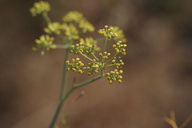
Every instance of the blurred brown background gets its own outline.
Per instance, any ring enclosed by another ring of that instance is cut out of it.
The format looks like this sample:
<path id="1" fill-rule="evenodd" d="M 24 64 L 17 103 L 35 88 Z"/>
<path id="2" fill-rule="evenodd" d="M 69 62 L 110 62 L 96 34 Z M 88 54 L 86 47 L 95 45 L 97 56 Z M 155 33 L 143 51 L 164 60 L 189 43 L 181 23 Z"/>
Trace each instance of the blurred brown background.
<path id="1" fill-rule="evenodd" d="M 192 112 L 192 34 L 192 0 L 49 0 L 52 7 L 50 15 L 54 21 L 61 21 L 61 18 L 66 12 L 76 10 L 82 12 L 87 19 L 99 29 L 106 25 L 116 25 L 123 29 L 128 40 L 127 56 L 122 57 L 126 64 L 123 68 L 124 72 L 124 80 L 122 84 L 118 84 L 108 85 L 108 81 L 104 79 L 98 81 L 90 85 L 77 90 L 70 98 L 78 96 L 81 91 L 86 91 L 85 96 L 75 103 L 65 106 L 62 113 L 68 115 L 67 124 L 71 128 L 172 128 L 167 123 L 163 121 L 163 116 L 169 116 L 169 111 L 174 110 L 176 114 L 178 124 L 181 124 Z M 45 56 L 40 56 L 40 52 L 32 52 L 31 47 L 35 45 L 34 40 L 43 33 L 42 28 L 46 25 L 41 16 L 33 18 L 28 11 L 35 1 L 33 0 L 16 0 L 9 1 L 5 0 L 1 0 L 0 9 L 0 112 L 0 128 L 47 128 L 54 113 L 58 101 L 64 53 L 62 50 L 54 50 L 46 53 Z M 83 81 L 89 78 L 85 76 L 78 76 L 77 81 Z M 72 73 L 69 79 L 69 87 L 74 76 Z M 192 122 L 186 127 L 187 128 L 192 128 Z"/>

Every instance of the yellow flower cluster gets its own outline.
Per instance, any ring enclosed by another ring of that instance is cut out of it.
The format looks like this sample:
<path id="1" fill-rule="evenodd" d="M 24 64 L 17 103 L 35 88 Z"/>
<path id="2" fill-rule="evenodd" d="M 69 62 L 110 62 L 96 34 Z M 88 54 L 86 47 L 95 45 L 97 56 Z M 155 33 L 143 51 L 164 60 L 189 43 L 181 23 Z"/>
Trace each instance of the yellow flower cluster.
<path id="1" fill-rule="evenodd" d="M 105 38 L 104 47 L 102 52 L 96 55 L 95 52 L 101 49 L 97 46 L 98 41 L 90 37 L 84 38 L 80 38 L 80 33 L 93 32 L 95 29 L 93 25 L 84 18 L 82 13 L 75 11 L 68 12 L 62 19 L 63 23 L 56 22 L 52 22 L 50 18 L 48 17 L 47 12 L 50 11 L 50 6 L 48 2 L 40 1 L 34 4 L 30 11 L 34 17 L 38 14 L 42 14 L 44 19 L 47 23 L 47 27 L 43 30 L 49 35 L 42 35 L 39 39 L 35 40 L 37 46 L 32 48 L 33 50 L 37 50 L 41 49 L 42 50 L 41 54 L 43 55 L 45 50 L 55 49 L 56 48 L 60 48 L 69 49 L 71 53 L 77 54 L 81 55 L 90 61 L 85 68 L 83 62 L 78 58 L 73 59 L 66 61 L 68 71 L 75 71 L 83 74 L 83 70 L 87 71 L 89 76 L 95 73 L 101 72 L 101 76 L 107 76 L 110 84 L 117 80 L 120 84 L 122 81 L 122 76 L 120 75 L 123 71 L 118 69 L 125 63 L 121 60 L 121 57 L 118 57 L 119 53 L 126 55 L 126 49 L 127 45 L 123 43 L 126 42 L 123 31 L 119 27 L 113 26 L 109 26 L 105 25 L 103 29 L 98 30 L 98 33 L 103 35 Z M 117 43 L 111 44 L 116 52 L 113 56 L 112 54 L 106 51 L 107 40 L 113 40 Z M 52 34 L 56 35 L 60 40 L 61 38 L 62 44 L 53 44 L 54 38 L 50 36 L 48 36 Z M 113 71 L 109 71 L 107 74 L 106 67 L 114 66 L 117 68 Z M 78 39 L 80 43 L 75 43 Z"/>
<path id="2" fill-rule="evenodd" d="M 119 36 L 117 34 L 113 32 L 113 27 L 108 27 L 110 26 L 105 25 L 103 29 L 99 29 L 98 32 L 98 33 L 103 35 L 108 39 L 110 40 L 111 39 L 114 37 Z"/>
<path id="3" fill-rule="evenodd" d="M 72 12 L 68 12 L 63 18 L 63 21 L 66 22 L 73 22 L 77 23 L 81 21 L 83 17 L 82 13 L 80 13 L 76 11 L 70 11 Z"/>
<path id="4" fill-rule="evenodd" d="M 120 79 L 124 78 L 119 74 L 122 74 L 124 72 L 121 70 L 118 71 L 116 68 L 114 71 L 110 71 L 110 72 L 105 74 L 105 76 L 107 76 L 108 81 L 109 79 L 109 84 L 112 84 L 114 80 L 115 81 L 119 81 L 117 82 L 122 83 L 122 80 Z"/>
<path id="5" fill-rule="evenodd" d="M 116 52 L 111 58 L 111 53 L 104 51 L 98 54 L 103 58 L 99 59 L 95 54 L 95 52 L 97 48 L 97 41 L 93 40 L 93 38 L 88 38 L 82 39 L 81 37 L 80 42 L 80 43 L 72 45 L 71 48 L 71 53 L 77 54 L 81 54 L 82 55 L 90 61 L 91 61 L 88 65 L 87 67 L 81 68 L 88 71 L 88 75 L 91 75 L 100 71 L 102 75 L 105 71 L 106 73 L 106 67 L 111 66 L 116 66 L 116 68 L 115 70 L 105 74 L 108 76 L 109 83 L 112 84 L 116 79 L 120 84 L 122 81 L 122 77 L 120 74 L 124 71 L 120 70 L 118 72 L 118 68 L 120 68 L 123 64 L 124 66 L 124 62 L 122 61 L 120 56 L 117 57 L 118 53 L 120 53 L 124 55 L 126 55 L 126 49 L 127 45 L 122 42 L 124 41 L 119 41 L 113 45 L 114 48 Z M 100 34 L 102 34 L 108 39 L 113 39 L 114 37 L 118 37 L 118 35 L 114 32 L 112 27 L 105 26 L 105 28 L 104 29 L 100 29 Z M 93 55 L 94 59 L 90 58 L 89 54 Z"/>
<path id="6" fill-rule="evenodd" d="M 42 1 L 38 1 L 40 2 L 35 2 L 33 7 L 31 9 L 30 7 L 30 11 L 32 15 L 32 16 L 36 16 L 38 14 L 44 14 L 45 13 L 46 14 L 49 10 L 50 12 L 50 4 L 48 2 Z"/>
<path id="7" fill-rule="evenodd" d="M 128 46 L 126 44 L 122 44 L 122 41 L 118 41 L 117 43 L 113 45 L 114 49 L 115 49 L 116 53 L 120 53 L 124 55 L 126 55 L 126 49 L 124 49 Z"/>
<path id="8" fill-rule="evenodd" d="M 95 29 L 92 24 L 87 21 L 87 20 L 84 19 L 79 22 L 79 26 L 82 30 L 83 33 L 89 32 L 93 32 Z"/>
<path id="9" fill-rule="evenodd" d="M 39 48 L 43 48 L 42 53 L 41 51 L 42 56 L 44 54 L 44 50 L 46 50 L 55 49 L 56 47 L 57 46 L 53 44 L 54 38 L 49 36 L 50 35 L 42 35 L 40 38 L 35 40 L 36 44 L 37 44 L 36 47 L 33 47 L 32 50 L 38 50 Z"/>
<path id="10" fill-rule="evenodd" d="M 69 24 L 64 23 L 62 26 L 62 29 L 65 30 L 65 35 L 66 35 L 68 40 L 75 40 L 79 39 L 79 33 L 77 29 L 74 25 L 74 24 L 71 23 Z"/>
<path id="11" fill-rule="evenodd" d="M 123 29 L 122 31 L 119 27 L 115 26 L 109 26 L 105 25 L 103 29 L 99 29 L 98 32 L 100 34 L 104 35 L 108 40 L 112 39 L 116 41 L 119 41 L 126 42 L 126 38 L 124 36 Z"/>
<path id="12" fill-rule="evenodd" d="M 104 63 L 101 62 L 95 59 L 93 59 L 93 61 L 89 63 L 88 64 L 89 67 L 87 68 L 88 74 L 89 75 L 91 75 L 95 73 L 99 73 L 98 72 L 101 67 L 104 67 Z"/>
<path id="13" fill-rule="evenodd" d="M 48 27 L 43 29 L 45 30 L 44 31 L 49 34 L 55 33 L 54 34 L 58 35 L 62 32 L 60 31 L 61 29 L 62 28 L 60 23 L 58 22 L 54 22 L 52 23 L 48 23 Z"/>
<path id="14" fill-rule="evenodd" d="M 70 71 L 71 70 L 72 71 L 76 71 L 80 73 L 81 75 L 83 72 L 81 69 L 82 66 L 84 66 L 84 64 L 81 60 L 80 62 L 80 58 L 78 58 L 70 60 L 73 61 L 71 63 L 68 61 L 65 62 L 69 65 L 68 66 L 67 70 Z"/>
<path id="15" fill-rule="evenodd" d="M 103 53 L 99 53 L 100 57 L 101 55 L 103 59 L 108 59 L 108 56 L 112 55 L 109 53 L 105 52 Z"/>
<path id="16" fill-rule="evenodd" d="M 93 25 L 89 22 L 86 20 L 87 19 L 83 17 L 82 13 L 80 13 L 76 11 L 72 11 L 68 13 L 63 17 L 63 21 L 66 22 L 78 23 L 79 24 L 79 28 L 81 28 L 83 33 L 89 32 L 93 32 L 95 29 Z"/>
<path id="17" fill-rule="evenodd" d="M 117 68 L 118 68 L 123 65 L 124 65 L 124 62 L 122 61 L 120 56 L 118 57 L 114 57 L 111 62 L 112 62 L 112 65 L 113 63 L 116 67 Z"/>
<path id="18" fill-rule="evenodd" d="M 89 54 L 94 53 L 94 52 L 99 50 L 99 47 L 97 45 L 97 41 L 90 37 L 84 39 L 82 38 L 80 38 L 80 43 L 76 44 L 71 46 L 71 53 L 78 54 L 82 54 L 84 52 L 89 55 Z"/>
<path id="19" fill-rule="evenodd" d="M 116 26 L 110 26 L 113 28 L 112 31 L 114 34 L 115 32 L 117 36 L 114 37 L 115 42 L 116 41 L 120 41 L 125 42 L 128 40 L 125 38 L 124 32 L 123 34 L 123 30 Z"/>

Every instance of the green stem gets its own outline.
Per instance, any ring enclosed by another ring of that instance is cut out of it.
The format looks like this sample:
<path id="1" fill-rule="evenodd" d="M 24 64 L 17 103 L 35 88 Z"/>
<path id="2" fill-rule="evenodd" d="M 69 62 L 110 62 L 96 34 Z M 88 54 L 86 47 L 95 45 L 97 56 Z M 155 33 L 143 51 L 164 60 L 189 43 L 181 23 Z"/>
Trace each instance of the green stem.
<path id="1" fill-rule="evenodd" d="M 80 54 L 89 60 L 92 61 L 94 61 L 86 55 L 82 53 Z"/>
<path id="2" fill-rule="evenodd" d="M 47 23 L 51 23 L 51 21 L 47 14 L 43 14 L 43 17 Z"/>
<path id="3" fill-rule="evenodd" d="M 106 63 L 106 64 L 114 58 L 118 53 L 116 53 L 113 55 L 114 56 L 110 58 Z"/>
<path id="4" fill-rule="evenodd" d="M 67 70 L 68 64 L 65 62 L 69 59 L 70 49 L 69 47 L 67 50 L 66 48 L 66 52 L 64 62 L 63 75 L 61 87 L 60 94 L 60 99 L 64 96 L 66 83 L 67 75 Z"/>
<path id="5" fill-rule="evenodd" d="M 107 42 L 108 38 L 106 36 L 104 44 L 103 53 L 103 55 L 106 49 Z M 106 69 L 102 68 L 101 71 L 101 76 L 104 76 L 104 70 Z M 103 57 L 102 59 L 102 63 L 104 63 L 105 59 Z"/>
<path id="6" fill-rule="evenodd" d="M 95 40 L 99 43 L 105 41 L 106 38 L 101 38 L 99 39 Z"/>
<path id="7" fill-rule="evenodd" d="M 106 36 L 104 44 L 103 53 L 105 52 L 107 43 L 108 38 Z"/>
<path id="8" fill-rule="evenodd" d="M 107 67 L 116 65 L 114 64 L 111 64 L 107 65 Z"/>
<path id="9" fill-rule="evenodd" d="M 63 45 L 61 44 L 55 44 L 57 48 L 64 49 L 66 49 L 70 47 L 70 45 L 68 44 Z"/>
<path id="10" fill-rule="evenodd" d="M 100 60 L 93 54 L 95 53 L 91 53 L 93 57 L 97 60 Z"/>
<path id="11" fill-rule="evenodd" d="M 91 67 L 89 67 L 80 67 L 80 69 L 87 69 Z"/>
<path id="12" fill-rule="evenodd" d="M 102 78 L 102 76 L 98 76 L 93 79 L 86 81 L 75 86 L 71 88 L 65 96 L 61 99 L 60 98 L 60 102 L 59 103 L 56 111 L 52 121 L 49 127 L 49 128 L 53 128 L 59 114 L 61 110 L 63 104 L 74 90 L 76 89 L 84 86 L 101 78 Z"/>
<path id="13" fill-rule="evenodd" d="M 59 104 L 56 111 L 54 116 L 49 127 L 49 128 L 53 128 L 57 118 L 61 110 L 62 106 L 62 104 L 60 102 Z"/>
<path id="14" fill-rule="evenodd" d="M 84 86 L 97 80 L 101 78 L 102 78 L 102 76 L 98 76 L 92 79 L 79 84 L 74 87 L 77 88 Z"/>

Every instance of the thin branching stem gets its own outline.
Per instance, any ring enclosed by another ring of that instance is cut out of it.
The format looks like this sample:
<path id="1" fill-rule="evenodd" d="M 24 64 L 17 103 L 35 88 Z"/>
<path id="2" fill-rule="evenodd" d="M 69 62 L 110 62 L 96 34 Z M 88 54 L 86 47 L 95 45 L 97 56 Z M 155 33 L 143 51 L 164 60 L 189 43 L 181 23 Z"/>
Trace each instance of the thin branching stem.
<path id="1" fill-rule="evenodd" d="M 49 127 L 49 128 L 53 128 L 56 121 L 61 110 L 63 103 L 65 103 L 65 102 L 72 92 L 76 89 L 82 87 L 95 81 L 100 79 L 101 77 L 102 79 L 102 76 L 98 76 L 90 80 L 84 82 L 72 87 L 66 94 L 65 96 L 61 98 L 56 111 L 52 121 Z"/>
<path id="2" fill-rule="evenodd" d="M 86 55 L 82 53 L 80 54 L 89 60 L 92 61 L 94 61 Z"/>
<path id="3" fill-rule="evenodd" d="M 113 55 L 114 56 L 110 58 L 106 63 L 110 62 L 113 58 L 117 56 L 118 53 L 116 53 Z"/>
<path id="4" fill-rule="evenodd" d="M 91 53 L 93 57 L 97 60 L 99 60 L 95 55 L 94 53 Z"/>
<path id="5" fill-rule="evenodd" d="M 104 44 L 103 53 L 106 51 L 106 47 L 108 39 L 106 36 Z"/>
<path id="6" fill-rule="evenodd" d="M 69 60 L 70 52 L 70 48 L 66 49 L 66 50 L 64 62 L 63 75 L 61 87 L 60 94 L 60 99 L 64 96 L 66 83 L 67 81 L 67 72 L 68 74 L 67 70 L 68 64 L 67 65 L 66 61 Z"/>

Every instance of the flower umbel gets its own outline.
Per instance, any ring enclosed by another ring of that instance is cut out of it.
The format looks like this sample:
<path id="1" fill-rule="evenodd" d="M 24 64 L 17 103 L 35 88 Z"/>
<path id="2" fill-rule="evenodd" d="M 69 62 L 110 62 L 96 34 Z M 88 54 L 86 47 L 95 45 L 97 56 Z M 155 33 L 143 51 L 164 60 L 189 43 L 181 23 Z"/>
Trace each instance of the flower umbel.
<path id="1" fill-rule="evenodd" d="M 79 24 L 79 28 L 81 28 L 83 33 L 89 32 L 93 32 L 95 29 L 93 25 L 86 20 L 87 19 L 83 17 L 83 14 L 76 11 L 72 11 L 68 13 L 63 17 L 63 21 L 66 22 L 78 23 Z"/>
<path id="2" fill-rule="evenodd" d="M 66 22 L 73 22 L 78 23 L 82 20 L 83 16 L 83 14 L 76 11 L 72 11 L 68 12 L 63 18 L 63 21 Z"/>
<path id="3" fill-rule="evenodd" d="M 90 67 L 86 68 L 88 72 L 88 75 L 93 75 L 91 74 L 98 73 L 99 72 L 99 68 L 100 70 L 104 65 L 105 64 L 99 61 L 100 60 L 93 59 L 93 61 L 89 63 L 88 62 L 88 66 Z"/>
<path id="4" fill-rule="evenodd" d="M 119 67 L 124 65 L 124 63 L 121 59 L 120 55 L 119 57 L 114 57 L 111 62 L 113 63 L 111 64 L 113 64 L 117 67 L 115 68 L 119 68 Z"/>
<path id="5" fill-rule="evenodd" d="M 113 45 L 114 49 L 115 49 L 116 53 L 120 53 L 124 55 L 126 55 L 126 49 L 124 49 L 128 46 L 126 44 L 122 44 L 122 41 L 118 41 L 117 43 Z"/>
<path id="6" fill-rule="evenodd" d="M 103 53 L 99 53 L 100 56 L 102 56 L 102 59 L 108 59 L 108 55 L 109 56 L 112 54 L 105 52 Z"/>
<path id="7" fill-rule="evenodd" d="M 79 33 L 77 29 L 74 24 L 70 23 L 70 24 L 63 23 L 61 28 L 65 31 L 65 34 L 68 40 L 75 40 L 79 39 Z"/>
<path id="8" fill-rule="evenodd" d="M 54 34 L 58 35 L 62 32 L 60 31 L 61 29 L 62 28 L 60 23 L 58 22 L 54 22 L 52 23 L 48 23 L 48 27 L 43 29 L 45 30 L 44 31 L 49 34 L 55 33 Z"/>
<path id="9" fill-rule="evenodd" d="M 113 27 L 110 27 L 106 25 L 105 26 L 103 29 L 98 30 L 98 33 L 103 35 L 109 40 L 113 38 L 114 37 L 119 36 L 117 34 L 113 32 Z"/>
<path id="10" fill-rule="evenodd" d="M 112 31 L 114 34 L 115 32 L 117 36 L 114 37 L 115 42 L 116 41 L 120 41 L 125 42 L 128 40 L 125 38 L 124 32 L 123 34 L 123 30 L 116 26 L 110 26 L 113 28 Z"/>
<path id="11" fill-rule="evenodd" d="M 70 71 L 76 71 L 80 73 L 81 75 L 83 72 L 81 69 L 82 66 L 83 68 L 84 64 L 81 60 L 80 62 L 80 58 L 75 58 L 77 59 L 73 59 L 72 58 L 71 63 L 68 61 L 65 62 L 68 64 L 68 68 L 67 69 L 68 71 L 72 70 Z"/>
<path id="12" fill-rule="evenodd" d="M 89 54 L 94 53 L 94 52 L 99 50 L 99 47 L 97 45 L 97 41 L 90 37 L 84 39 L 82 38 L 79 39 L 80 43 L 76 44 L 71 46 L 71 53 L 77 54 L 81 54 L 85 52 L 85 53 L 89 55 Z"/>
<path id="13" fill-rule="evenodd" d="M 43 55 L 44 54 L 44 50 L 56 49 L 56 45 L 54 43 L 53 45 L 54 38 L 49 36 L 50 35 L 42 35 L 40 38 L 35 40 L 36 44 L 37 44 L 36 47 L 31 48 L 34 50 L 42 49 L 41 54 Z"/>
<path id="14" fill-rule="evenodd" d="M 94 26 L 85 19 L 84 19 L 79 22 L 79 26 L 82 30 L 83 33 L 89 32 L 93 32 L 95 30 Z"/>
<path id="15" fill-rule="evenodd" d="M 119 41 L 126 42 L 126 38 L 124 36 L 123 29 L 122 31 L 119 27 L 115 26 L 110 26 L 104 25 L 106 26 L 102 29 L 100 29 L 99 28 L 98 33 L 104 35 L 108 40 L 112 39 L 116 41 Z"/>
<path id="16" fill-rule="evenodd" d="M 122 79 L 121 81 L 122 77 L 120 74 L 124 73 L 123 72 L 122 70 L 117 71 L 119 70 L 115 69 L 114 71 L 110 71 L 110 72 L 105 74 L 105 76 L 107 76 L 108 81 L 109 79 L 109 84 L 112 84 L 114 80 L 115 81 L 119 81 L 117 82 L 122 83 Z"/>
<path id="17" fill-rule="evenodd" d="M 49 10 L 50 12 L 50 4 L 48 2 L 42 1 L 38 1 L 40 2 L 35 2 L 33 7 L 31 9 L 30 7 L 30 11 L 32 15 L 32 16 L 36 16 L 38 14 L 44 14 L 42 13 L 46 14 Z"/>

